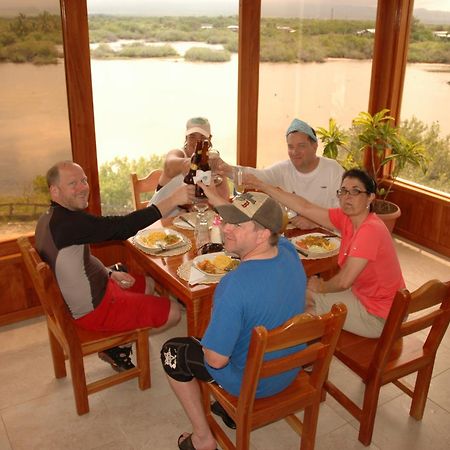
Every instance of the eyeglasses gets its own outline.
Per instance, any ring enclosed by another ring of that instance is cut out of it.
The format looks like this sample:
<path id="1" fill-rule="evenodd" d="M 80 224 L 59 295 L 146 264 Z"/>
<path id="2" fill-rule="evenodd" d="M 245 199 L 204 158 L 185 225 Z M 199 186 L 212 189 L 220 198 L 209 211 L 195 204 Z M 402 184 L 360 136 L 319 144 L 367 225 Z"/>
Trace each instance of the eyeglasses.
<path id="1" fill-rule="evenodd" d="M 355 196 L 357 196 L 363 193 L 367 194 L 370 192 L 366 191 L 363 191 L 357 188 L 353 188 L 349 190 L 345 188 L 341 188 L 336 191 L 337 197 L 342 197 L 346 195 Z"/>

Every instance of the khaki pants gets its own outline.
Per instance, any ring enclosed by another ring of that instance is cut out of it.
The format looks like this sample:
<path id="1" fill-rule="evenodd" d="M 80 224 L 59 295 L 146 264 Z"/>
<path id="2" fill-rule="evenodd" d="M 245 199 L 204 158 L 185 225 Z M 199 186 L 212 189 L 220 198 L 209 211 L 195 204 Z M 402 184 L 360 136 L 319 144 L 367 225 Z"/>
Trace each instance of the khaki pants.
<path id="1" fill-rule="evenodd" d="M 369 313 L 359 300 L 355 296 L 349 288 L 349 290 L 333 293 L 322 294 L 309 291 L 307 292 L 312 295 L 313 303 L 314 313 L 318 315 L 329 312 L 334 303 L 342 303 L 346 305 L 347 309 L 347 316 L 343 328 L 345 330 L 358 335 L 371 338 L 378 338 L 381 334 L 386 320 Z"/>

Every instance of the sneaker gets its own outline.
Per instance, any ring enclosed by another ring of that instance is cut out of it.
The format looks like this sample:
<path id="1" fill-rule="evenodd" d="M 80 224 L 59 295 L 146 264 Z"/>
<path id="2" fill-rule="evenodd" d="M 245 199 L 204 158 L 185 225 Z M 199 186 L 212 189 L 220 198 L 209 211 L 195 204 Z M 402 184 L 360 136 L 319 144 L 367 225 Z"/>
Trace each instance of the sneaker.
<path id="1" fill-rule="evenodd" d="M 98 353 L 99 358 L 106 362 L 108 362 L 114 370 L 118 372 L 123 372 L 135 368 L 135 366 L 132 362 L 130 356 L 132 352 L 132 346 L 128 347 L 114 347 L 103 351 Z"/>
<path id="2" fill-rule="evenodd" d="M 215 401 L 215 402 L 211 404 L 211 411 L 216 415 L 221 417 L 226 426 L 232 429 L 236 429 L 236 425 L 232 418 L 231 418 L 225 410 L 220 404 L 219 402 Z"/>

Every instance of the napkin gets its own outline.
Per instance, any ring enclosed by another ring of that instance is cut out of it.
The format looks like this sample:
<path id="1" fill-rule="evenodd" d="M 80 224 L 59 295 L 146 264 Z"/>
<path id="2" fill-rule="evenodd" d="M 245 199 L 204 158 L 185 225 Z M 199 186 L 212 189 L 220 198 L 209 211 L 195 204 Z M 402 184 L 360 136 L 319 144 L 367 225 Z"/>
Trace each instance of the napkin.
<path id="1" fill-rule="evenodd" d="M 199 270 L 192 264 L 191 266 L 189 280 L 189 284 L 191 285 L 200 284 L 203 282 L 202 281 L 206 280 L 206 275 L 202 272 Z"/>

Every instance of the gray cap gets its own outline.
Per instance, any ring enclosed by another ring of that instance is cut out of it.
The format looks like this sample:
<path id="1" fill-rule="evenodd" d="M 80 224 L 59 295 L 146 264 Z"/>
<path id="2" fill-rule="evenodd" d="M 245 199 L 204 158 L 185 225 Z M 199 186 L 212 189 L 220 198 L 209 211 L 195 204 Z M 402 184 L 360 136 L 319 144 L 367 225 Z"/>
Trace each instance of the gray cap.
<path id="1" fill-rule="evenodd" d="M 300 132 L 304 133 L 310 137 L 310 138 L 316 142 L 317 142 L 317 137 L 313 128 L 305 122 L 296 118 L 291 122 L 291 123 L 286 132 L 286 137 L 290 134 L 294 132 Z"/>
<path id="2" fill-rule="evenodd" d="M 283 226 L 283 211 L 279 203 L 264 193 L 260 192 L 247 192 L 234 198 L 231 204 L 227 204 L 215 207 L 226 223 L 235 224 L 243 223 L 252 220 L 275 233 L 279 233 Z"/>

